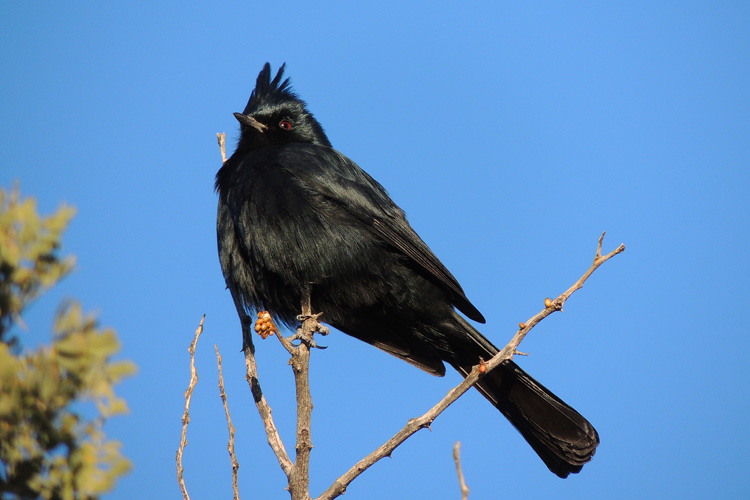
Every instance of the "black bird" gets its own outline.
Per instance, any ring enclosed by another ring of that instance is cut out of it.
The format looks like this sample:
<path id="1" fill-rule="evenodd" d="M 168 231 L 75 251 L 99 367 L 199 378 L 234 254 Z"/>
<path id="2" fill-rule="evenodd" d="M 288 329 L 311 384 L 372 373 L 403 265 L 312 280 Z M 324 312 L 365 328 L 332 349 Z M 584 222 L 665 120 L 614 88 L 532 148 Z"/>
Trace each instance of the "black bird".
<path id="1" fill-rule="evenodd" d="M 499 350 L 455 311 L 454 307 L 471 319 L 484 324 L 484 318 L 467 297 L 457 281 L 410 226 L 401 210 L 390 198 L 383 187 L 346 156 L 333 149 L 321 126 L 283 77 L 284 64 L 272 79 L 270 65 L 266 62 L 243 113 L 234 113 L 242 128 L 236 151 L 217 172 L 215 187 L 219 195 L 217 229 L 219 256 L 223 273 L 241 316 L 250 311 L 268 310 L 276 321 L 292 326 L 301 310 L 302 298 L 309 295 L 313 312 L 323 312 L 322 320 L 340 330 L 439 377 L 445 374 L 445 361 L 465 377 L 480 358 L 489 359 Z M 552 472 L 563 478 L 579 471 L 592 457 L 599 442 L 598 433 L 588 421 L 511 361 L 507 361 L 481 379 L 475 387 L 514 425 Z"/>

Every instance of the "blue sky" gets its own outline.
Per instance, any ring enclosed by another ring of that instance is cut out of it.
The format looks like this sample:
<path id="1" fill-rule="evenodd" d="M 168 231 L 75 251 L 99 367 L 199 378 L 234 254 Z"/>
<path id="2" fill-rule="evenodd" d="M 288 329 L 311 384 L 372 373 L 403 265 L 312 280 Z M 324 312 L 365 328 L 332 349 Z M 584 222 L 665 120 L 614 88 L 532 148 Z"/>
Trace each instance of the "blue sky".
<path id="1" fill-rule="evenodd" d="M 46 336 L 57 301 L 71 295 L 120 332 L 124 357 L 138 363 L 140 373 L 120 386 L 132 412 L 108 423 L 108 434 L 121 440 L 135 468 L 108 498 L 179 498 L 174 461 L 188 371 L 187 347 L 203 312 L 207 315 L 196 362 L 200 378 L 193 400 L 184 471 L 192 499 L 231 497 L 225 421 L 218 394 L 213 344 L 219 345 L 237 438 L 241 498 L 286 498 L 285 481 L 268 447 L 244 377 L 239 326 L 216 256 L 214 174 L 221 164 L 214 133 L 225 130 L 231 150 L 239 131 L 232 113 L 243 109 L 261 65 L 286 63 L 295 87 L 324 126 L 333 144 L 380 181 L 489 321 L 480 329 L 497 344 L 504 345 L 521 322 L 542 308 L 543 298 L 563 292 L 589 266 L 599 234 L 606 229 L 605 252 L 624 241 L 628 250 L 599 269 L 559 314 L 547 318 L 520 347 L 532 355 L 517 362 L 588 418 L 600 432 L 602 446 L 580 475 L 562 481 L 551 474 L 510 425 L 474 391 L 350 486 L 345 498 L 460 498 L 450 449 L 461 440 L 465 474 L 474 498 L 737 498 L 747 493 L 749 319 L 745 296 L 750 269 L 747 254 L 750 214 L 750 9 L 745 2 L 630 2 L 623 4 L 565 2 L 385 2 L 369 7 L 353 2 L 264 3 L 248 2 L 189 6 L 158 2 L 3 2 L 0 12 L 0 185 L 19 184 L 48 213 L 65 200 L 79 209 L 65 239 L 65 251 L 78 255 L 77 271 L 31 309 L 26 319 L 34 339 Z M 435 378 L 337 332 L 322 341 L 330 348 L 313 353 L 311 381 L 314 401 L 311 491 L 316 496 L 355 462 L 444 395 L 460 377 Z M 285 353 L 275 340 L 257 343 L 263 386 L 289 450 L 294 431 L 293 381 Z"/>

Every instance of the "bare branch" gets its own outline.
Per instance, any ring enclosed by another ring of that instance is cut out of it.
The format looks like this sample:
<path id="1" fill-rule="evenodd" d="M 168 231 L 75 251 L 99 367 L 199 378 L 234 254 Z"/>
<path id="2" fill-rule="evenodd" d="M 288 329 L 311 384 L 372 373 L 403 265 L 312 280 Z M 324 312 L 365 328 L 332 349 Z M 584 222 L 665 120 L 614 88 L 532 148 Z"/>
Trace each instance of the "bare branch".
<path id="1" fill-rule="evenodd" d="M 277 458 L 282 469 L 288 478 L 292 471 L 293 465 L 287 454 L 282 440 L 276 427 L 271 414 L 271 408 L 268 404 L 263 394 L 258 378 L 257 366 L 254 355 L 254 346 L 252 343 L 252 319 L 246 314 L 241 314 L 241 320 L 245 345 L 244 350 L 246 369 L 246 379 L 250 386 L 256 406 L 263 422 L 269 444 Z"/>
<path id="2" fill-rule="evenodd" d="M 562 309 L 563 304 L 576 290 L 580 289 L 592 273 L 602 264 L 614 256 L 624 251 L 625 247 L 621 245 L 605 256 L 600 256 L 604 233 L 599 239 L 597 251 L 592 266 L 573 285 L 554 300 L 544 309 L 524 323 L 519 324 L 519 329 L 507 345 L 487 362 L 482 361 L 474 367 L 462 382 L 448 392 L 446 396 L 422 416 L 410 420 L 403 428 L 384 444 L 361 460 L 340 477 L 321 495 L 315 500 L 330 500 L 343 494 L 350 483 L 369 467 L 386 456 L 390 456 L 394 449 L 419 430 L 429 426 L 437 417 L 442 412 L 477 382 L 479 378 L 503 362 L 510 359 L 517 353 L 516 349 L 525 336 L 542 320 L 554 312 Z"/>
<path id="3" fill-rule="evenodd" d="M 288 488 L 293 500 L 309 500 L 309 461 L 312 448 L 311 435 L 311 414 L 313 406 L 309 386 L 309 364 L 311 347 L 316 347 L 313 336 L 315 332 L 328 332 L 317 320 L 320 314 L 311 314 L 309 295 L 302 305 L 302 314 L 298 318 L 302 323 L 295 334 L 287 338 L 283 337 L 266 310 L 258 312 L 258 317 L 252 330 L 257 332 L 264 339 L 276 333 L 282 345 L 291 355 L 289 363 L 292 367 L 295 379 L 297 406 L 296 453 L 294 465 L 290 463 L 274 425 L 270 415 L 270 407 L 266 413 L 263 407 L 266 405 L 259 388 L 253 390 L 261 416 L 265 424 L 269 442 L 288 478 L 289 484 Z M 246 360 L 254 362 L 252 338 L 246 338 Z M 250 335 L 250 318 L 245 315 L 243 319 L 243 335 Z M 292 342 L 296 340 L 301 341 L 297 346 Z"/>
<path id="4" fill-rule="evenodd" d="M 462 496 L 462 500 L 468 500 L 469 490 L 464 477 L 461 465 L 460 456 L 460 442 L 457 441 L 454 446 L 453 451 L 453 456 L 455 463 L 460 487 Z"/>
<path id="5" fill-rule="evenodd" d="M 599 266 L 611 258 L 625 250 L 625 244 L 621 245 L 603 257 L 601 254 L 603 239 L 606 232 L 603 232 L 598 241 L 598 245 L 592 265 L 573 285 L 555 299 L 549 302 L 545 301 L 545 309 L 541 311 L 524 323 L 519 324 L 519 329 L 509 344 L 502 350 L 504 351 L 510 347 L 515 350 L 528 332 L 542 320 L 554 312 L 563 310 L 563 305 L 573 293 L 583 287 L 584 283 Z M 499 362 L 491 366 L 496 366 Z"/>
<path id="6" fill-rule="evenodd" d="M 294 373 L 297 404 L 296 457 L 289 484 L 292 500 L 309 500 L 309 461 L 312 448 L 311 433 L 311 414 L 313 407 L 309 383 L 309 370 L 310 352 L 314 334 L 320 326 L 317 321 L 318 316 L 310 314 L 309 295 L 303 307 L 303 314 L 304 320 L 299 330 L 300 344 L 294 348 L 290 362 Z"/>
<path id="7" fill-rule="evenodd" d="M 222 365 L 222 358 L 219 352 L 217 344 L 214 345 L 217 359 L 219 378 L 219 390 L 225 413 L 228 424 L 229 437 L 228 444 L 228 451 L 230 456 L 232 468 L 233 500 L 239 500 L 238 483 L 238 474 L 239 464 L 236 457 L 234 447 L 235 428 L 232 423 L 227 401 L 227 397 L 225 392 Z"/>
<path id="8" fill-rule="evenodd" d="M 226 152 L 225 142 L 226 138 L 226 134 L 222 132 L 223 133 L 217 133 L 217 138 L 221 153 L 223 163 L 227 161 Z"/>
<path id="9" fill-rule="evenodd" d="M 184 449 L 187 444 L 186 434 L 188 425 L 190 420 L 189 413 L 189 407 L 193 391 L 198 380 L 197 372 L 195 366 L 195 352 L 198 339 L 203 330 L 203 325 L 205 318 L 204 314 L 199 324 L 189 348 L 190 360 L 190 368 L 191 376 L 188 388 L 185 393 L 185 402 L 184 413 L 182 419 L 182 428 L 180 444 L 176 455 L 178 483 L 184 500 L 189 500 L 189 495 L 187 491 L 183 476 L 183 470 L 182 460 Z"/>
<path id="10" fill-rule="evenodd" d="M 389 456 L 401 444 L 412 435 L 423 428 L 429 428 L 434 419 L 471 387 L 479 377 L 479 364 L 473 368 L 468 377 L 457 386 L 450 390 L 446 396 L 422 416 L 412 419 L 397 433 L 385 443 L 361 460 L 340 477 L 322 494 L 315 500 L 329 500 L 335 498 L 344 493 L 349 484 L 364 471 L 383 458 Z M 512 356 L 508 356 L 504 359 L 508 359 Z"/>

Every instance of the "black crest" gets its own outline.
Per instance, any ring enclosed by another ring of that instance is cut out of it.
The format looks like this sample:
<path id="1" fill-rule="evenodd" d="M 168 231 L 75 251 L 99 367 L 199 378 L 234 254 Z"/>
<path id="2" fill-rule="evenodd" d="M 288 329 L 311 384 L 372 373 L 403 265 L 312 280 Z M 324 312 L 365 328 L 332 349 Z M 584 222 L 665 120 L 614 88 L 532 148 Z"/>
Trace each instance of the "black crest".
<path id="1" fill-rule="evenodd" d="M 285 68 L 285 63 L 281 65 L 275 77 L 271 80 L 271 65 L 267 62 L 259 74 L 256 81 L 256 85 L 242 114 L 248 115 L 252 114 L 267 106 L 273 106 L 284 102 L 295 101 L 300 101 L 297 95 L 292 91 L 289 78 L 282 80 Z"/>

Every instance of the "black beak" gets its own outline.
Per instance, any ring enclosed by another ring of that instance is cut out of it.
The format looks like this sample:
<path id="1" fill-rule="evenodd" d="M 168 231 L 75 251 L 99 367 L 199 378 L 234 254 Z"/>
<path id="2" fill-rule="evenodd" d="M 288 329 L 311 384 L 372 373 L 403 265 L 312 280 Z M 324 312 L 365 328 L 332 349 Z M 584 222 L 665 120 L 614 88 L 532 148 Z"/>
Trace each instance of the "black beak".
<path id="1" fill-rule="evenodd" d="M 264 132 L 268 127 L 251 116 L 246 115 L 241 113 L 234 113 L 235 118 L 239 121 L 239 123 L 243 126 L 251 127 L 255 129 L 259 132 Z"/>

